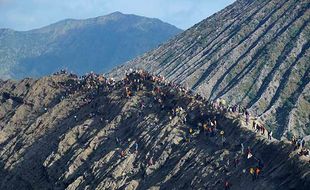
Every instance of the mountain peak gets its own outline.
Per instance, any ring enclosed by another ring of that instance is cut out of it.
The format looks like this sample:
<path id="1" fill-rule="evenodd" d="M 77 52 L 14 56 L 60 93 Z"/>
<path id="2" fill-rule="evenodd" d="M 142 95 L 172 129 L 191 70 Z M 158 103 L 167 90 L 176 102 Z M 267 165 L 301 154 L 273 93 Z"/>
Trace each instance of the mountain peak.
<path id="1" fill-rule="evenodd" d="M 108 16 L 122 16 L 126 14 L 123 14 L 123 13 L 119 11 L 114 11 L 116 12 L 113 12 L 107 15 Z"/>
<path id="2" fill-rule="evenodd" d="M 5 78 L 8 74 L 14 78 L 21 78 L 27 76 L 40 76 L 48 74 L 61 68 L 67 68 L 77 73 L 81 74 L 91 71 L 106 72 L 112 68 L 137 56 L 153 48 L 182 31 L 174 26 L 163 22 L 154 22 L 154 19 L 133 15 L 129 15 L 119 12 L 115 12 L 108 15 L 81 20 L 71 19 L 66 19 L 42 28 L 24 32 L 12 32 L 6 29 L 0 30 L 0 56 L 5 58 L 0 60 L 0 78 Z M 19 52 L 9 52 L 10 49 L 19 49 Z M 77 55 L 82 55 L 78 59 Z M 15 56 L 14 60 L 10 59 Z"/>
<path id="3" fill-rule="evenodd" d="M 97 18 L 90 18 L 86 20 L 94 20 L 103 22 L 111 20 L 115 20 L 130 19 L 134 19 L 135 21 L 144 20 L 142 19 L 151 20 L 153 19 L 151 18 L 146 17 L 133 14 L 126 14 L 119 11 L 117 11 L 106 15 L 95 17 Z"/>
<path id="4" fill-rule="evenodd" d="M 106 18 L 111 19 L 111 18 L 114 19 L 116 18 L 117 19 L 128 16 L 128 15 L 121 13 L 123 12 L 117 11 L 115 12 L 113 12 L 109 14 L 96 17 L 97 20 L 98 18 L 101 19 L 108 19 Z M 91 17 L 90 19 L 92 19 Z"/>

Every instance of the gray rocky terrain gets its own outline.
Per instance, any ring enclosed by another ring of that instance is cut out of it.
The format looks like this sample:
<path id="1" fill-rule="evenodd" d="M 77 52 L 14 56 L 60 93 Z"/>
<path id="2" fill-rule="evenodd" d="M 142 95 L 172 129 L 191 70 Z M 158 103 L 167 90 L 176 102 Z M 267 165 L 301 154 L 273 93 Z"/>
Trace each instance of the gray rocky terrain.
<path id="1" fill-rule="evenodd" d="M 231 104 L 238 104 L 250 109 L 252 115 L 259 117 L 265 123 L 267 128 L 272 130 L 277 138 L 289 138 L 293 135 L 309 139 L 310 131 L 310 74 L 309 54 L 310 18 L 310 2 L 306 0 L 237 0 L 236 2 L 219 12 L 204 20 L 158 48 L 114 70 L 111 74 L 119 77 L 127 68 L 141 68 L 153 73 L 162 75 L 172 82 L 176 82 L 201 94 L 209 100 L 215 100 L 222 97 Z"/>
<path id="2" fill-rule="evenodd" d="M 71 189 L 124 189 L 128 190 L 139 189 L 224 189 L 226 181 L 232 190 L 236 189 L 249 190 L 308 189 L 310 185 L 309 157 L 299 156 L 290 143 L 273 139 L 268 141 L 266 136 L 253 132 L 250 126 L 245 126 L 243 115 L 236 113 L 217 111 L 206 100 L 172 84 L 168 84 L 155 77 L 135 73 L 128 75 L 126 79 L 116 83 L 101 76 L 92 74 L 82 78 L 62 73 L 39 79 L 26 79 L 19 81 L 0 81 L 0 189 Z M 217 122 L 212 134 L 202 129 L 201 125 L 210 119 Z M 261 170 L 258 179 L 253 181 L 249 169 L 258 166 Z M 248 150 L 254 156 L 249 158 Z M 241 145 L 245 146 L 243 151 Z"/>

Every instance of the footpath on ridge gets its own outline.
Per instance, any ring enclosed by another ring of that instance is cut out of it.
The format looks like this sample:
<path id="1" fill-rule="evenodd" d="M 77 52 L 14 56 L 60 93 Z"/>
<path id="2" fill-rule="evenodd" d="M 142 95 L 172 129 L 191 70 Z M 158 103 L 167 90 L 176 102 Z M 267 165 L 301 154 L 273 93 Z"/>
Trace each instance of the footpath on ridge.
<path id="1" fill-rule="evenodd" d="M 208 102 L 198 95 L 180 86 L 166 81 L 161 76 L 153 76 L 143 71 L 134 71 L 126 75 L 125 79 L 117 82 L 104 76 L 91 73 L 81 77 L 62 71 L 51 76 L 37 80 L 27 79 L 18 82 L 1 80 L 0 98 L 0 189 L 169 189 L 307 189 L 310 185 L 309 156 L 299 154 L 302 148 L 291 143 L 268 138 L 268 131 L 258 121 L 254 126 L 254 118 L 245 113 L 241 113 L 224 102 Z"/>

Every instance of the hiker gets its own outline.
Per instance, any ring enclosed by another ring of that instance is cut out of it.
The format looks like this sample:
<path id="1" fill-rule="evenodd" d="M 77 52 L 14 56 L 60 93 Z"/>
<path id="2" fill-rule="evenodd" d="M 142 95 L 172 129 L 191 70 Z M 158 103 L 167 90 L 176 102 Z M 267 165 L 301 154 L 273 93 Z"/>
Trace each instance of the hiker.
<path id="1" fill-rule="evenodd" d="M 232 112 L 236 113 L 237 111 L 237 105 L 234 105 L 232 108 Z"/>
<path id="2" fill-rule="evenodd" d="M 220 135 L 223 136 L 224 136 L 224 131 L 222 131 L 224 130 L 220 131 Z"/>
<path id="3" fill-rule="evenodd" d="M 301 144 L 300 142 L 301 148 L 304 148 L 305 144 L 305 140 L 303 139 L 301 139 Z"/>
<path id="4" fill-rule="evenodd" d="M 252 181 L 256 180 L 255 179 L 255 170 L 252 166 L 249 171 L 251 176 L 252 176 Z"/>
<path id="5" fill-rule="evenodd" d="M 293 134 L 292 139 L 292 144 L 295 145 L 296 145 L 296 143 L 297 141 L 295 136 Z"/>
<path id="6" fill-rule="evenodd" d="M 248 110 L 246 108 L 244 112 L 246 113 L 244 114 L 249 116 L 250 114 Z"/>
<path id="7" fill-rule="evenodd" d="M 299 146 L 300 142 L 299 144 L 299 139 L 296 139 L 294 145 L 294 151 L 298 149 L 300 145 Z"/>
<path id="8" fill-rule="evenodd" d="M 191 128 L 189 128 L 189 134 L 192 135 L 193 133 L 193 129 Z"/>
<path id="9" fill-rule="evenodd" d="M 144 102 L 142 100 L 141 103 L 141 109 L 147 108 L 146 107 L 146 106 Z"/>
<path id="10" fill-rule="evenodd" d="M 132 93 L 129 89 L 129 87 L 125 87 L 126 95 L 127 98 L 130 98 L 132 94 Z"/>
<path id="11" fill-rule="evenodd" d="M 205 136 L 206 135 L 208 134 L 209 130 L 207 123 L 204 123 L 203 126 Z"/>
<path id="12" fill-rule="evenodd" d="M 217 126 L 216 116 L 215 118 L 214 116 L 213 121 L 214 126 L 212 127 L 216 128 Z"/>
<path id="13" fill-rule="evenodd" d="M 135 142 L 135 151 L 137 154 L 138 150 L 138 144 L 139 143 Z"/>
<path id="14" fill-rule="evenodd" d="M 308 156 L 309 154 L 309 150 L 305 149 L 307 148 L 302 148 L 298 154 L 301 156 Z"/>
<path id="15" fill-rule="evenodd" d="M 310 150 L 305 148 L 304 147 L 301 151 L 301 155 L 303 155 L 309 157 L 310 157 Z"/>
<path id="16" fill-rule="evenodd" d="M 251 151 L 250 147 L 248 147 L 247 152 L 247 159 L 251 159 L 249 158 L 253 157 L 253 155 Z"/>
<path id="17" fill-rule="evenodd" d="M 256 127 L 255 132 L 258 133 L 261 129 L 261 128 L 260 124 L 256 124 Z"/>
<path id="18" fill-rule="evenodd" d="M 225 143 L 226 138 L 224 136 L 224 131 L 222 131 L 224 130 L 220 131 L 220 133 L 222 141 L 222 144 L 224 147 Z"/>
<path id="19" fill-rule="evenodd" d="M 256 129 L 258 124 L 256 123 L 258 122 L 254 121 L 252 127 L 253 131 L 254 130 Z"/>
<path id="20" fill-rule="evenodd" d="M 77 117 L 78 116 L 74 115 L 74 118 L 77 123 Z"/>
<path id="21" fill-rule="evenodd" d="M 242 142 L 241 144 L 241 153 L 243 156 L 244 152 L 244 146 Z"/>
<path id="22" fill-rule="evenodd" d="M 123 159 L 126 155 L 126 153 L 123 149 L 120 153 L 120 154 Z"/>
<path id="23" fill-rule="evenodd" d="M 300 136 L 297 140 L 296 145 L 296 149 L 299 149 L 301 146 L 301 139 Z"/>
<path id="24" fill-rule="evenodd" d="M 265 134 L 265 130 L 266 130 L 264 126 L 261 126 L 261 135 L 264 135 Z"/>
<path id="25" fill-rule="evenodd" d="M 272 138 L 272 131 L 270 131 L 272 130 L 268 131 L 268 140 L 271 140 Z"/>
<path id="26" fill-rule="evenodd" d="M 153 158 L 153 156 L 151 156 L 148 162 L 148 166 L 150 166 L 154 165 Z"/>
<path id="27" fill-rule="evenodd" d="M 255 179 L 258 179 L 259 177 L 259 175 L 261 171 L 257 166 L 255 169 Z"/>
<path id="28" fill-rule="evenodd" d="M 229 190 L 231 186 L 231 184 L 226 180 L 224 184 L 225 190 Z"/>
<path id="29" fill-rule="evenodd" d="M 226 103 L 225 99 L 220 99 L 220 102 L 219 103 L 222 108 L 225 108 L 226 107 Z"/>
<path id="30" fill-rule="evenodd" d="M 120 142 L 118 137 L 115 137 L 116 144 L 119 145 L 120 145 Z"/>

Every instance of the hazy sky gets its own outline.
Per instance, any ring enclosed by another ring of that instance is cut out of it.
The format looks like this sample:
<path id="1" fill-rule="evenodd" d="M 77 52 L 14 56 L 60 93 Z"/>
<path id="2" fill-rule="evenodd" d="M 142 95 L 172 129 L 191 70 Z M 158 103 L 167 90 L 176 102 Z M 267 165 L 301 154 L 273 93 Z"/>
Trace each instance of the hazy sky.
<path id="1" fill-rule="evenodd" d="M 188 28 L 198 22 L 234 2 L 234 0 L 0 0 L 0 28 L 11 28 L 17 30 L 27 30 L 40 27 L 68 18 L 82 19 L 105 15 L 117 11 L 125 13 L 145 16 L 154 18 L 158 18 L 164 21 L 172 24 L 180 28 L 184 29 Z"/>

